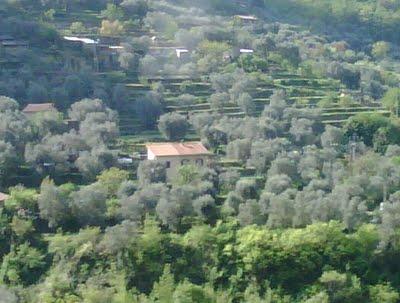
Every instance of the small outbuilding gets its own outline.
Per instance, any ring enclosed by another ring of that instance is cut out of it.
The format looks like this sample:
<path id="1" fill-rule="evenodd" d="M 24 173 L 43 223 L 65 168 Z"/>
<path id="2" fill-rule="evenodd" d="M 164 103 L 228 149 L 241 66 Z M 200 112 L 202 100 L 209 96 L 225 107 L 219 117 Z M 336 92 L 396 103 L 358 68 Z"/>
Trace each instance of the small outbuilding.
<path id="1" fill-rule="evenodd" d="M 241 49 L 239 50 L 240 54 L 253 54 L 254 52 L 254 50 L 252 49 Z"/>
<path id="2" fill-rule="evenodd" d="M 252 23 L 258 21 L 258 18 L 254 16 L 250 15 L 235 15 L 234 18 L 236 20 L 238 20 L 242 22 L 243 23 Z"/>

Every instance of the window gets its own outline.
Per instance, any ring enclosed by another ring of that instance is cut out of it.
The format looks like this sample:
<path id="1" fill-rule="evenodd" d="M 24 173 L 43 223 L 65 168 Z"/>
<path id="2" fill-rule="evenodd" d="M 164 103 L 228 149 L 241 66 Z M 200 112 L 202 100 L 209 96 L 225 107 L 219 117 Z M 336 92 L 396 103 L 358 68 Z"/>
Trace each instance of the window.
<path id="1" fill-rule="evenodd" d="M 166 161 L 166 167 L 167 169 L 171 167 L 171 165 L 170 161 Z"/>
<path id="2" fill-rule="evenodd" d="M 188 159 L 184 159 L 181 161 L 181 165 L 185 165 L 189 164 L 190 161 Z"/>
<path id="3" fill-rule="evenodd" d="M 203 159 L 196 159 L 196 165 L 201 166 L 205 165 L 204 164 L 204 163 Z"/>

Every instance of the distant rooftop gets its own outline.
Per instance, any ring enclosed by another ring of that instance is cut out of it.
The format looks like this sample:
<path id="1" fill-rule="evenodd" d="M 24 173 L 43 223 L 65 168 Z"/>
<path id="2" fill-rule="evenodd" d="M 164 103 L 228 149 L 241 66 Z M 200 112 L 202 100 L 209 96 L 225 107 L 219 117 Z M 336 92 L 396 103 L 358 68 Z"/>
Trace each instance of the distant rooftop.
<path id="1" fill-rule="evenodd" d="M 176 54 L 178 58 L 180 58 L 182 54 L 187 53 L 189 53 L 189 50 L 185 49 L 176 49 Z"/>
<path id="2" fill-rule="evenodd" d="M 4 193 L 0 192 L 0 203 L 1 203 L 8 199 L 9 197 L 10 196 Z"/>
<path id="3" fill-rule="evenodd" d="M 98 44 L 98 41 L 92 40 L 94 39 L 80 37 L 70 36 L 64 36 L 64 39 L 68 41 L 81 42 L 85 44 Z"/>
<path id="4" fill-rule="evenodd" d="M 257 21 L 258 19 L 257 17 L 249 15 L 235 15 L 236 18 L 238 18 L 242 20 L 253 21 Z"/>
<path id="5" fill-rule="evenodd" d="M 118 158 L 117 161 L 120 164 L 131 164 L 133 163 L 133 159 L 128 157 L 120 157 L 122 158 Z"/>
<path id="6" fill-rule="evenodd" d="M 26 47 L 28 46 L 28 42 L 24 41 L 10 40 L 1 40 L 0 43 L 3 47 L 20 47 L 18 46 Z"/>
<path id="7" fill-rule="evenodd" d="M 56 109 L 52 103 L 42 103 L 40 104 L 28 104 L 23 110 L 24 113 L 33 113 L 49 111 L 56 110 Z"/>
<path id="8" fill-rule="evenodd" d="M 178 156 L 199 155 L 209 155 L 211 154 L 204 146 L 201 142 L 192 142 L 176 143 L 165 142 L 161 143 L 152 143 L 146 144 L 146 148 L 150 151 L 156 156 Z"/>
<path id="9" fill-rule="evenodd" d="M 174 50 L 179 49 L 182 47 L 170 46 L 153 46 L 148 48 L 151 50 Z"/>
<path id="10" fill-rule="evenodd" d="M 6 34 L 0 34 L 0 41 L 13 40 L 14 40 L 14 37 L 10 35 Z"/>

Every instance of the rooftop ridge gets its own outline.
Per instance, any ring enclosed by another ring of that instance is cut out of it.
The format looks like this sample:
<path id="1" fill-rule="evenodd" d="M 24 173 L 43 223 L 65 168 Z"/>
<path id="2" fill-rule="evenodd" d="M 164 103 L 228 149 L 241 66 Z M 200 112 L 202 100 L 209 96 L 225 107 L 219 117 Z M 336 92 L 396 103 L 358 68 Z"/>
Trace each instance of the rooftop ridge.
<path id="1" fill-rule="evenodd" d="M 145 144 L 146 148 L 152 152 L 156 156 L 173 156 L 206 155 L 211 154 L 203 144 L 199 141 L 191 141 L 187 142 L 161 142 L 149 143 Z"/>

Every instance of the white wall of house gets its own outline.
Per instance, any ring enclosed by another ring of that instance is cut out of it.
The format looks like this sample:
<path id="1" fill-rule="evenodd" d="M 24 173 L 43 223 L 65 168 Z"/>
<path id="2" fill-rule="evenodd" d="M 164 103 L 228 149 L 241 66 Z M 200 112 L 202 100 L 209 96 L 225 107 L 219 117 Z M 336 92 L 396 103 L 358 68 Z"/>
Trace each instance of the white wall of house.
<path id="1" fill-rule="evenodd" d="M 56 109 L 52 109 L 50 110 L 35 112 L 24 112 L 24 115 L 29 119 L 36 119 L 38 117 L 45 115 L 47 113 L 52 112 L 56 112 Z"/>
<path id="2" fill-rule="evenodd" d="M 152 151 L 148 149 L 147 154 L 147 159 L 150 160 L 155 160 L 156 158 L 156 157 Z"/>
<path id="3" fill-rule="evenodd" d="M 205 166 L 209 163 L 210 155 L 198 155 L 176 156 L 167 156 L 157 157 L 148 149 L 148 160 L 157 160 L 166 163 L 167 167 L 166 171 L 167 175 L 167 181 L 171 182 L 175 180 L 177 177 L 179 169 L 182 165 L 187 165 L 191 164 L 192 165 Z"/>

